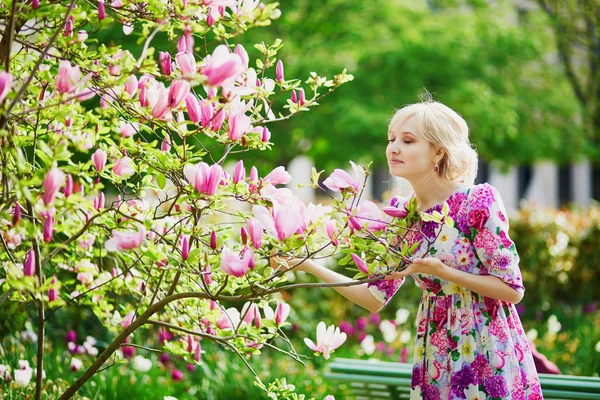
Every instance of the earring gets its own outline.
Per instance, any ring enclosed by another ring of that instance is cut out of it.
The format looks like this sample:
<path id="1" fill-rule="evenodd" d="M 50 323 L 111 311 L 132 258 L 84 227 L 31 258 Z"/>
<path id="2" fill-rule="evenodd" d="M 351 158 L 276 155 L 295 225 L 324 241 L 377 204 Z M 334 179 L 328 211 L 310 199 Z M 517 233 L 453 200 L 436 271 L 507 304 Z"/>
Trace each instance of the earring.
<path id="1" fill-rule="evenodd" d="M 433 169 L 435 173 L 439 172 L 439 168 L 438 164 L 435 164 Z"/>

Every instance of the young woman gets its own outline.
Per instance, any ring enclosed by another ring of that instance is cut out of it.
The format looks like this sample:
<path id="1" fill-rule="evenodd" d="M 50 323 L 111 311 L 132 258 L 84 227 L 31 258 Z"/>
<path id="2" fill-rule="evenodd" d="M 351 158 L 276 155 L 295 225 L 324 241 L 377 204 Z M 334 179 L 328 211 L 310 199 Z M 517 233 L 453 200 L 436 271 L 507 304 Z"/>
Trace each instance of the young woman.
<path id="1" fill-rule="evenodd" d="M 508 218 L 498 191 L 488 184 L 473 185 L 477 167 L 477 155 L 469 141 L 467 124 L 457 113 L 439 102 L 428 100 L 399 109 L 389 123 L 387 157 L 391 175 L 407 179 L 414 190 L 420 212 L 441 211 L 444 202 L 448 203 L 455 227 L 429 222 L 422 223 L 420 231 L 434 241 L 427 257 L 421 258 L 426 251 L 423 239 L 416 253 L 414 262 L 402 272 L 394 272 L 384 280 L 358 286 L 334 288 L 350 300 L 372 312 L 378 311 L 390 300 L 407 275 L 411 275 L 423 290 L 417 317 L 411 399 L 542 399 L 542 393 L 529 346 L 514 305 L 522 299 L 524 290 L 516 248 L 508 234 Z M 310 260 L 296 267 L 327 282 L 341 282 L 351 280 Z M 419 234 L 409 235 L 408 241 L 420 241 Z M 401 207 L 406 202 L 394 199 L 392 205 Z"/>

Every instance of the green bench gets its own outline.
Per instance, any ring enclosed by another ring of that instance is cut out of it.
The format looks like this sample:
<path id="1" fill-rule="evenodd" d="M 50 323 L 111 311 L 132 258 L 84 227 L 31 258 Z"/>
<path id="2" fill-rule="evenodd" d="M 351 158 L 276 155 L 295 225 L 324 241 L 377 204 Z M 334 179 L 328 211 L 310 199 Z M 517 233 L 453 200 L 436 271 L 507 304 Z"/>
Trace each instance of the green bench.
<path id="1" fill-rule="evenodd" d="M 325 375 L 325 379 L 334 380 L 347 383 L 350 387 L 355 399 L 409 399 L 411 382 L 412 364 L 338 358 L 328 364 L 328 369 Z M 574 399 L 589 400 L 600 399 L 600 378 L 579 376 L 539 374 L 540 381 L 543 393 L 545 399 Z"/>

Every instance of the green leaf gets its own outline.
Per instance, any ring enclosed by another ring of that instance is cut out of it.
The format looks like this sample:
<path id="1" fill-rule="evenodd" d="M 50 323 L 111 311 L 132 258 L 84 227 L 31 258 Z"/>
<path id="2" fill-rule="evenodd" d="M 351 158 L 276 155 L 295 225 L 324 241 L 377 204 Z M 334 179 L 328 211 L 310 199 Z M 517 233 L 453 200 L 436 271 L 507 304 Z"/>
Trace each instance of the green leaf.
<path id="1" fill-rule="evenodd" d="M 156 177 L 157 183 L 160 189 L 164 189 L 166 184 L 166 176 L 162 174 L 157 174 Z"/>

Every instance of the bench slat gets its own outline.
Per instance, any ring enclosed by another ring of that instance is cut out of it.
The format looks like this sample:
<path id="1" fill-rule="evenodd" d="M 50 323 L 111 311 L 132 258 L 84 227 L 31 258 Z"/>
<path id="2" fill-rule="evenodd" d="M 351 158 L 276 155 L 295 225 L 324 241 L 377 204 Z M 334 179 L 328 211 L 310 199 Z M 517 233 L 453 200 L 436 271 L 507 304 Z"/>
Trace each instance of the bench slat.
<path id="1" fill-rule="evenodd" d="M 402 399 L 409 398 L 412 375 L 412 364 L 337 358 L 329 364 L 329 371 L 324 374 L 325 379 L 329 379 L 350 382 L 353 391 L 357 399 Z M 544 397 L 553 400 L 563 399 L 582 400 L 600 400 L 600 378 L 579 376 L 563 375 L 539 374 L 540 381 Z"/>

